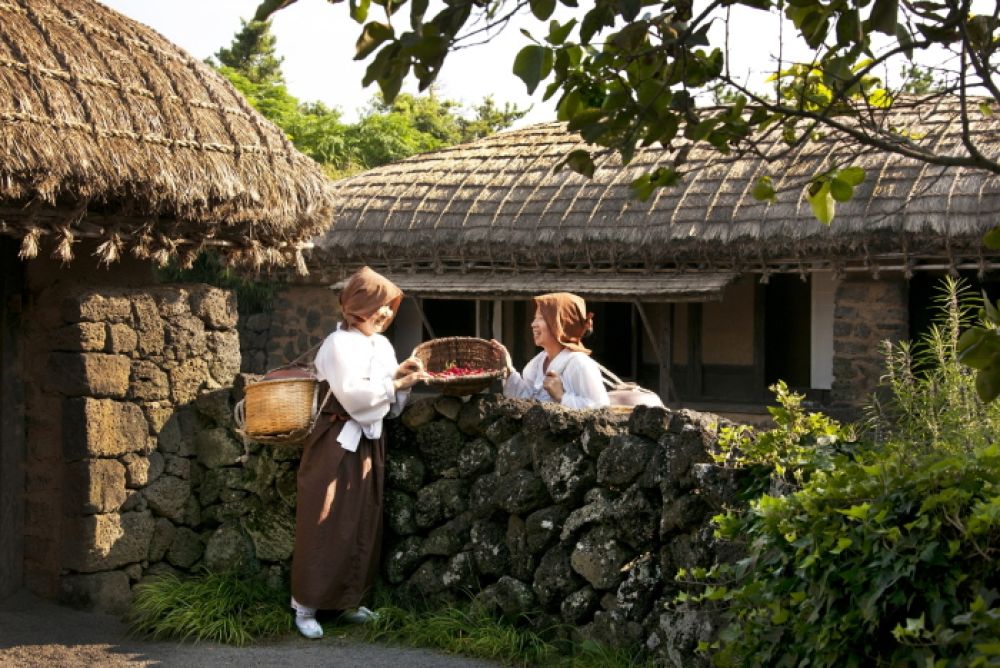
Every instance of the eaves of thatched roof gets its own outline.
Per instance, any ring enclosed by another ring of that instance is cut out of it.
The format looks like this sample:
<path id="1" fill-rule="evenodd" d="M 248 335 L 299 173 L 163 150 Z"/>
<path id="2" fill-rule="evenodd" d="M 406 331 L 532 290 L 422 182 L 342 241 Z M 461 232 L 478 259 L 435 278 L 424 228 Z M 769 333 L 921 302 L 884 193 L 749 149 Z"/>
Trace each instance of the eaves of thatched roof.
<path id="1" fill-rule="evenodd" d="M 47 244 L 63 260 L 71 259 L 73 242 L 87 238 L 98 239 L 100 259 L 109 263 L 126 251 L 163 262 L 177 255 L 189 260 L 205 245 L 213 246 L 234 261 L 257 265 L 301 261 L 298 249 L 330 221 L 330 183 L 315 163 L 298 152 L 278 128 L 258 114 L 223 77 L 150 29 L 92 0 L 0 0 L 0 232 L 22 238 L 22 257 L 31 257 Z"/>
<path id="2" fill-rule="evenodd" d="M 832 131 L 776 159 L 788 147 L 778 139 L 760 145 L 763 155 L 725 156 L 703 149 L 692 149 L 685 167 L 688 173 L 677 187 L 659 189 L 647 202 L 633 197 L 629 183 L 642 174 L 670 162 L 675 154 L 658 147 L 642 148 L 624 168 L 617 153 L 599 155 L 593 179 L 554 168 L 571 150 L 588 146 L 561 123 L 549 123 L 494 135 L 478 142 L 444 149 L 378 168 L 335 184 L 334 225 L 318 239 L 309 261 L 312 266 L 366 262 L 390 271 L 429 272 L 499 270 L 585 273 L 642 268 L 648 271 L 709 270 L 762 271 L 845 262 L 865 263 L 888 258 L 903 265 L 962 252 L 950 264 L 984 262 L 980 240 L 982 233 L 997 224 L 1000 213 L 1000 178 L 984 171 L 940 167 L 864 148 Z M 903 101 L 884 120 L 942 153 L 957 149 L 961 138 L 957 105 L 952 100 L 916 105 Z M 868 174 L 851 201 L 838 204 L 834 224 L 827 226 L 814 219 L 804 189 L 810 177 L 834 164 L 863 166 Z M 972 123 L 972 138 L 994 158 L 1000 154 L 1000 113 L 988 117 L 977 113 Z M 760 175 L 770 175 L 780 193 L 777 203 L 760 202 L 750 195 Z"/>

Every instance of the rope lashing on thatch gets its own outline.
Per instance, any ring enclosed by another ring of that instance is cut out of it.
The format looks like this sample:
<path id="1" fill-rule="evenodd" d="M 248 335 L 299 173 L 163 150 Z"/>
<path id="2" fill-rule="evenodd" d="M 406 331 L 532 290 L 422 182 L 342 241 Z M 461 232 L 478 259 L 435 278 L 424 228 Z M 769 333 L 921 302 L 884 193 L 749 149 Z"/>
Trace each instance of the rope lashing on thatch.
<path id="1" fill-rule="evenodd" d="M 212 248 L 237 266 L 255 268 L 295 264 L 301 274 L 306 267 L 301 252 L 311 238 L 331 223 L 330 182 L 316 163 L 295 150 L 285 133 L 258 114 L 224 77 L 147 28 L 91 0 L 0 0 L 0 233 L 21 239 L 21 259 L 38 257 L 44 238 L 53 240 L 53 256 L 67 263 L 79 239 L 95 239 L 97 263 L 108 266 L 129 253 L 143 261 L 191 263 L 199 248 Z M 88 202 L 81 212 L 70 202 Z"/>
<path id="2" fill-rule="evenodd" d="M 967 264 L 961 257 L 946 254 L 944 238 L 962 240 L 964 258 L 978 258 L 982 235 L 1000 219 L 1000 178 L 985 171 L 944 167 L 864 147 L 835 131 L 825 131 L 818 140 L 789 147 L 776 132 L 751 151 L 724 156 L 680 142 L 669 150 L 654 146 L 640 148 L 627 166 L 613 153 L 597 157 L 593 179 L 553 167 L 584 142 L 561 123 L 547 123 L 493 135 L 474 143 L 416 156 L 335 183 L 334 224 L 319 239 L 309 261 L 316 270 L 328 262 L 363 263 L 366 258 L 386 258 L 382 266 L 393 272 L 416 266 L 445 274 L 453 271 L 550 269 L 571 272 L 627 271 L 642 265 L 653 271 L 700 271 L 699 267 L 739 267 L 764 275 L 840 263 L 854 267 L 863 242 L 869 245 L 867 269 L 876 273 L 896 264 L 887 258 L 910 240 L 920 262 Z M 939 96 L 932 99 L 899 98 L 892 111 L 870 111 L 888 127 L 898 128 L 904 141 L 945 155 L 962 149 L 962 118 L 957 99 Z M 805 189 L 814 176 L 845 165 L 861 167 L 867 174 L 850 201 L 837 203 L 834 225 L 826 226 L 814 218 Z M 645 202 L 635 199 L 629 185 L 639 175 L 673 163 L 677 153 L 687 149 L 686 176 L 676 187 L 658 189 Z M 969 116 L 970 133 L 984 155 L 1000 156 L 1000 108 L 992 115 Z M 776 203 L 755 200 L 751 195 L 759 177 L 769 175 L 780 194 Z"/>

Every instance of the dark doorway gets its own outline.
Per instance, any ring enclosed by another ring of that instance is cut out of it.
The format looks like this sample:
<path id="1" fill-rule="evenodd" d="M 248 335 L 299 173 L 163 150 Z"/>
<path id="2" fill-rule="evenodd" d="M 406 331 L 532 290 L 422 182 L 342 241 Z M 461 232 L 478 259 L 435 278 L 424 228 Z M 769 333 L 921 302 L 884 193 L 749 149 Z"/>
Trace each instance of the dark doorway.
<path id="1" fill-rule="evenodd" d="M 765 382 L 767 386 L 783 379 L 791 388 L 804 391 L 810 387 L 811 296 L 809 280 L 804 281 L 797 275 L 772 275 L 765 289 Z"/>
<path id="2" fill-rule="evenodd" d="M 0 236 L 0 600 L 21 586 L 23 577 L 24 475 L 25 447 L 23 409 L 23 393 L 19 374 L 18 336 L 23 288 L 22 265 L 17 253 L 19 247 L 13 239 Z"/>
<path id="3" fill-rule="evenodd" d="M 421 304 L 424 314 L 434 331 L 434 336 L 438 338 L 457 336 L 472 336 L 476 331 L 476 302 L 472 300 L 423 299 Z M 425 331 L 424 336 L 429 339 L 429 333 Z"/>

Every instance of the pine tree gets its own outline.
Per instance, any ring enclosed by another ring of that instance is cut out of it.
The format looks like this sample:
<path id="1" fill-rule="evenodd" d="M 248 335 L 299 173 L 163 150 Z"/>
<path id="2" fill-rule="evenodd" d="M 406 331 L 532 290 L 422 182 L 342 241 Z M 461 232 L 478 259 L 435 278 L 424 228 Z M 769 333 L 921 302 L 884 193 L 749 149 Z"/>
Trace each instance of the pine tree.
<path id="1" fill-rule="evenodd" d="M 260 85 L 281 85 L 285 83 L 281 69 L 283 58 L 277 56 L 275 48 L 276 40 L 270 31 L 271 21 L 248 21 L 241 20 L 242 28 L 234 37 L 229 48 L 221 48 L 215 55 L 221 66 L 230 67 L 246 77 L 250 82 Z"/>

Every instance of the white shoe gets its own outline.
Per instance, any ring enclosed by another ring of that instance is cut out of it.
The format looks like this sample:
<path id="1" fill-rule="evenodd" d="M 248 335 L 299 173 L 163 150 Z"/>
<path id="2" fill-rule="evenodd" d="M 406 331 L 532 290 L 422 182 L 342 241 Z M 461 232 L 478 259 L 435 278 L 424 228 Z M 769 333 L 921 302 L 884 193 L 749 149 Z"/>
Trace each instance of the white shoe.
<path id="1" fill-rule="evenodd" d="M 342 618 L 351 623 L 360 624 L 377 621 L 379 618 L 379 614 L 363 606 L 361 606 L 354 610 L 343 613 Z"/>
<path id="2" fill-rule="evenodd" d="M 313 616 L 296 615 L 295 622 L 297 627 L 302 635 L 307 638 L 316 639 L 323 637 L 323 630 L 321 626 Z"/>

